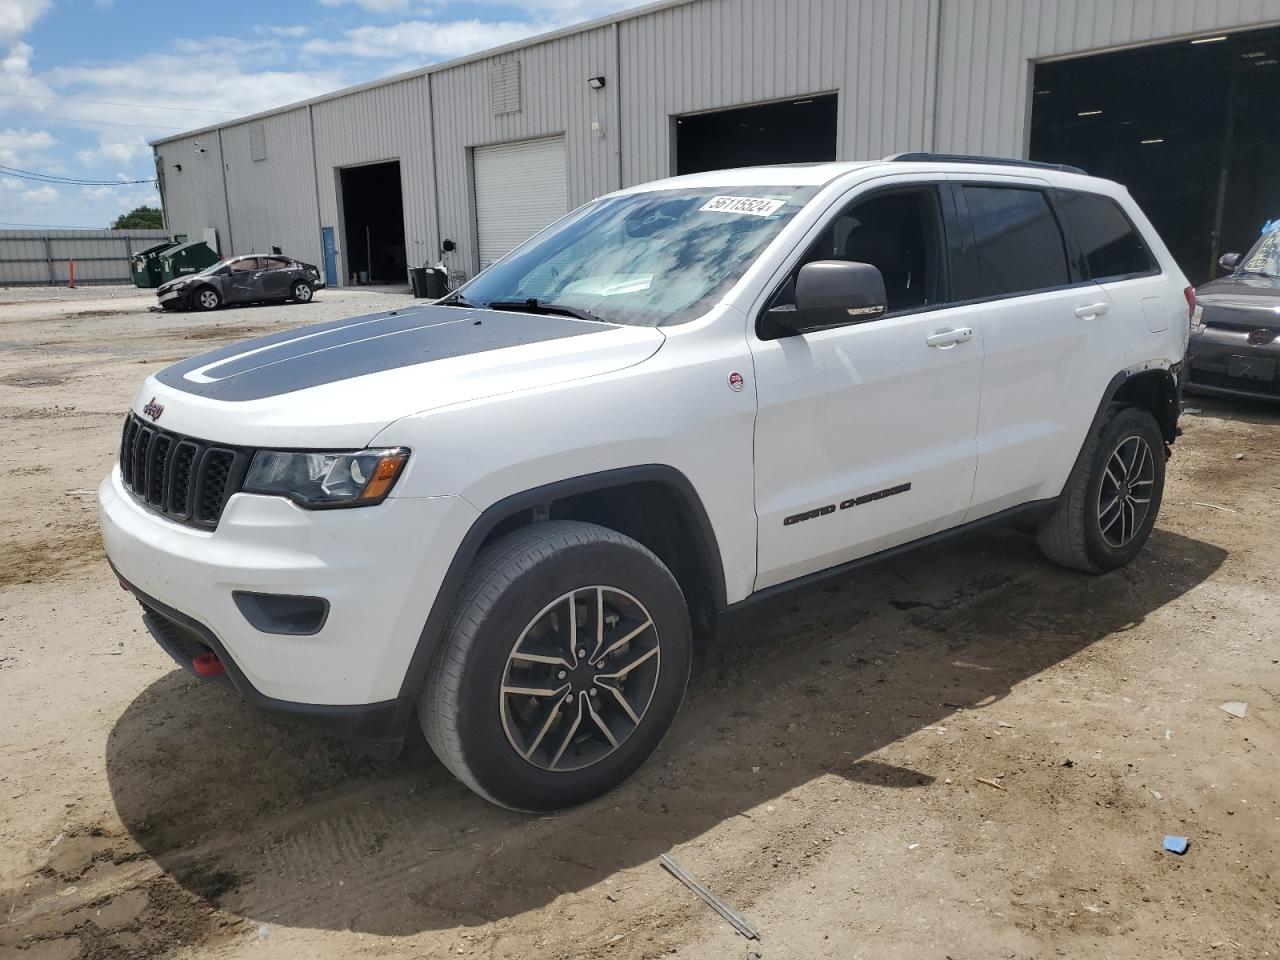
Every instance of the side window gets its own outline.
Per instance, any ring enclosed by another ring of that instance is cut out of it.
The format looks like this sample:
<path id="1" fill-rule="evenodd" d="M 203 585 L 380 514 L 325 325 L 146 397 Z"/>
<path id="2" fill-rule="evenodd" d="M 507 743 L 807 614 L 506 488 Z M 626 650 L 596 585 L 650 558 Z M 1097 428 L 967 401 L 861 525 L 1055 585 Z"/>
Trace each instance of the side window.
<path id="1" fill-rule="evenodd" d="M 1058 199 L 1079 245 L 1084 262 L 1085 274 L 1097 282 L 1126 276 L 1156 272 L 1156 263 L 1137 230 L 1119 205 L 1109 197 L 1073 191 L 1058 191 Z"/>
<path id="2" fill-rule="evenodd" d="M 271 270 L 284 269 L 289 269 L 292 265 L 288 259 L 281 257 L 274 256 L 265 258 L 265 269 Z"/>
<path id="3" fill-rule="evenodd" d="M 937 190 L 932 187 L 895 190 L 855 201 L 835 218 L 806 252 L 803 258 L 771 300 L 770 308 L 794 303 L 795 276 L 804 264 L 824 260 L 844 260 L 869 263 L 878 268 L 884 280 L 888 303 L 888 315 L 935 305 L 945 301 L 945 288 L 941 267 L 942 239 Z"/>
<path id="4" fill-rule="evenodd" d="M 962 189 L 973 227 L 981 296 L 1008 296 L 1030 291 L 1066 285 L 1071 282 L 1065 245 L 1061 230 L 1044 193 L 1035 189 L 966 185 Z"/>
<path id="5" fill-rule="evenodd" d="M 251 257 L 247 257 L 232 262 L 230 266 L 230 272 L 235 273 L 250 273 L 258 270 L 258 262 L 257 258 Z"/>

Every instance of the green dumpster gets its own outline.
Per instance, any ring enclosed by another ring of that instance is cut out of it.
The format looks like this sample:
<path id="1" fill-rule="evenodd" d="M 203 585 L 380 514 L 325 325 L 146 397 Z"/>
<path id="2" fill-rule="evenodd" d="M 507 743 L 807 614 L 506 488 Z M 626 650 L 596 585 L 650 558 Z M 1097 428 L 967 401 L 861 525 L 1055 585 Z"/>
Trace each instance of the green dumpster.
<path id="1" fill-rule="evenodd" d="M 202 241 L 191 241 L 177 245 L 160 253 L 161 275 L 161 282 L 167 282 L 178 277 L 197 273 L 218 262 L 219 256 Z"/>
<path id="2" fill-rule="evenodd" d="M 155 288 L 161 284 L 161 272 L 160 253 L 177 245 L 176 240 L 166 240 L 132 254 L 131 260 L 133 284 L 140 288 Z"/>

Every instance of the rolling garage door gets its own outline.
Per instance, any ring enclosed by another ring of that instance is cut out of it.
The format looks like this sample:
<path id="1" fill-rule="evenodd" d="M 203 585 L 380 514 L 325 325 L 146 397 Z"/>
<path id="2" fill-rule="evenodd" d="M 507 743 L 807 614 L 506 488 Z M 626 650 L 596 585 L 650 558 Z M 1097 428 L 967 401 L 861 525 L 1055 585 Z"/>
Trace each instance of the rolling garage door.
<path id="1" fill-rule="evenodd" d="M 474 175 L 479 259 L 482 270 L 548 224 L 567 212 L 567 180 L 564 137 L 545 139 L 474 148 Z"/>

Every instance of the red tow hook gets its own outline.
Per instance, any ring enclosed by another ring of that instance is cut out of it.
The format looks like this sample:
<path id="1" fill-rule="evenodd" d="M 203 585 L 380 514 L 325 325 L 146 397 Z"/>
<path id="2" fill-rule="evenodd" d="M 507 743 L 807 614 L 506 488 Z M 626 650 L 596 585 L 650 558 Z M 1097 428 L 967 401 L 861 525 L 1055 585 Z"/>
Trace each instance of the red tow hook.
<path id="1" fill-rule="evenodd" d="M 222 676 L 225 672 L 225 667 L 214 652 L 209 651 L 200 654 L 192 659 L 192 668 L 199 676 L 206 677 Z"/>

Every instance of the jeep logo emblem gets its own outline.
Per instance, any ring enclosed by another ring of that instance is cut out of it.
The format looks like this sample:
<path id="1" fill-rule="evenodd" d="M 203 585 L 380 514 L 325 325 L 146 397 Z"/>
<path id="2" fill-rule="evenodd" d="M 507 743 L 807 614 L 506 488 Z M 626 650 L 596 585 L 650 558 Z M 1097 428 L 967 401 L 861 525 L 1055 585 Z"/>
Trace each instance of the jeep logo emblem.
<path id="1" fill-rule="evenodd" d="M 154 396 L 143 408 L 143 413 L 150 418 L 153 422 L 158 420 L 162 414 L 164 409 L 163 405 L 157 403 Z"/>

